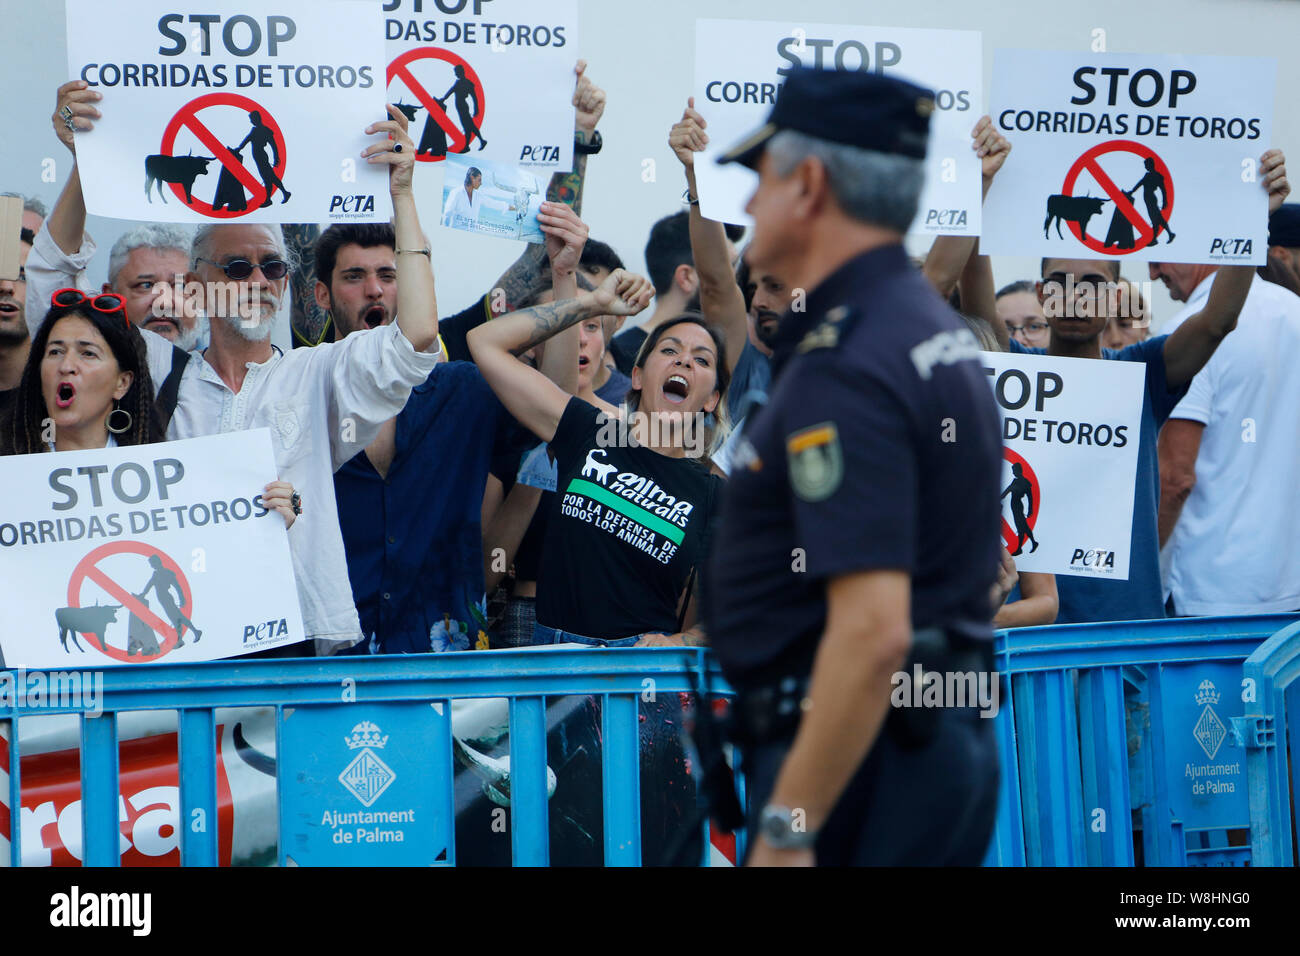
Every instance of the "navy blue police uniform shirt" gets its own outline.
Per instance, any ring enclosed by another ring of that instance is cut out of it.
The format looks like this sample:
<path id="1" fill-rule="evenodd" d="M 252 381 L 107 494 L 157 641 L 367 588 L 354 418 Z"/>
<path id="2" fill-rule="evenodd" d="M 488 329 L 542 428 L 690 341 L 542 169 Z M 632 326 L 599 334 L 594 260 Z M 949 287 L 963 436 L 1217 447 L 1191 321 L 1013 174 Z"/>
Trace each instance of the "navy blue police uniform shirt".
<path id="1" fill-rule="evenodd" d="M 843 266 L 808 296 L 806 312 L 784 314 L 774 357 L 773 383 L 766 406 L 751 412 L 725 489 L 719 530 L 704 582 L 706 631 L 729 680 L 746 686 L 809 670 L 826 621 L 828 579 L 855 572 L 898 569 L 912 576 L 912 627 L 944 627 L 976 640 L 991 639 L 990 588 L 995 579 L 1000 547 L 1000 421 L 973 336 L 912 266 L 900 245 L 863 253 Z"/>
<path id="2" fill-rule="evenodd" d="M 1158 619 L 1166 616 L 1160 572 L 1158 525 L 1159 482 L 1157 439 L 1159 431 L 1176 405 L 1186 395 L 1189 383 L 1170 390 L 1167 382 L 1164 349 L 1167 334 L 1150 338 L 1120 350 L 1102 349 L 1102 358 L 1106 360 L 1140 362 L 1145 364 L 1145 384 L 1135 480 L 1128 581 L 1121 581 L 1056 574 L 1059 603 L 1058 624 L 1130 620 Z M 1046 349 L 1026 347 L 1012 339 L 1011 352 L 1046 355 Z M 1011 594 L 1007 600 L 1015 600 L 1019 595 Z"/>
<path id="3" fill-rule="evenodd" d="M 363 450 L 335 473 L 335 488 L 351 586 L 365 638 L 352 653 L 415 653 L 485 647 L 484 583 L 481 516 L 484 488 L 494 450 L 511 434 L 511 420 L 474 364 L 456 361 L 441 363 L 413 393 L 397 417 L 394 456 L 386 476 L 380 476 Z"/>

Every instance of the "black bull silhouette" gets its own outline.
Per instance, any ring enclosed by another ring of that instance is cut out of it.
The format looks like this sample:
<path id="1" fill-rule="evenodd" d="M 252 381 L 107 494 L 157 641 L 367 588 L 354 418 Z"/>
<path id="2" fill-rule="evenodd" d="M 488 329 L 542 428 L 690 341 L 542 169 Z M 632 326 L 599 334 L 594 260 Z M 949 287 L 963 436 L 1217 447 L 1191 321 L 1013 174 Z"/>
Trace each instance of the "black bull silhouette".
<path id="1" fill-rule="evenodd" d="M 152 202 L 151 189 L 158 182 L 157 192 L 165 205 L 165 193 L 162 183 L 173 183 L 182 185 L 187 204 L 192 204 L 191 192 L 196 178 L 207 173 L 209 164 L 214 161 L 213 157 L 151 155 L 145 158 L 146 182 L 145 189 L 147 198 Z"/>
<path id="2" fill-rule="evenodd" d="M 78 632 L 93 635 L 98 641 L 102 651 L 104 644 L 104 634 L 109 623 L 116 621 L 116 614 L 121 606 L 102 606 L 97 604 L 90 607 L 78 608 L 68 607 L 56 609 L 55 614 L 57 624 L 59 628 L 59 637 L 66 652 L 68 652 L 67 639 L 71 635 L 73 643 L 80 652 L 84 650 L 79 643 L 76 636 Z"/>
<path id="3" fill-rule="evenodd" d="M 1044 238 L 1050 238 L 1048 230 L 1051 223 L 1055 220 L 1058 237 L 1064 239 L 1061 230 L 1061 220 L 1080 224 L 1082 234 L 1086 236 L 1088 222 L 1092 217 L 1101 213 L 1103 204 L 1111 200 L 1105 197 L 1094 197 L 1088 196 L 1080 197 L 1057 194 L 1050 196 L 1047 201 L 1047 214 L 1044 225 Z"/>

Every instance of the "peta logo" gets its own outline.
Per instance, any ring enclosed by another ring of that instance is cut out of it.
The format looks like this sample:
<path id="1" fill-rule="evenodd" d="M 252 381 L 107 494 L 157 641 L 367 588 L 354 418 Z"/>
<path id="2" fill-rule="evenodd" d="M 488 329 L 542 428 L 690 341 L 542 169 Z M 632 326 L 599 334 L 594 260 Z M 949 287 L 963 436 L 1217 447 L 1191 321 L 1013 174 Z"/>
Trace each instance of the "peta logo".
<path id="1" fill-rule="evenodd" d="M 965 209 L 929 209 L 925 218 L 925 226 L 948 227 L 967 226 L 967 213 Z"/>
<path id="2" fill-rule="evenodd" d="M 1086 550 L 1077 547 L 1073 552 L 1070 563 L 1072 567 L 1076 565 L 1096 569 L 1114 569 L 1115 561 L 1115 555 L 1113 551 L 1097 549 L 1093 550 Z"/>
<path id="3" fill-rule="evenodd" d="M 1252 240 L 1247 238 L 1213 238 L 1210 249 L 1210 255 L 1233 256 L 1248 256 L 1252 254 Z"/>
<path id="4" fill-rule="evenodd" d="M 980 357 L 980 346 L 973 333 L 967 329 L 940 332 L 910 349 L 909 355 L 920 377 L 925 380 L 930 380 L 934 365 L 950 365 L 962 360 Z"/>
<path id="5" fill-rule="evenodd" d="M 530 146 L 526 145 L 521 149 L 520 162 L 528 161 L 542 163 L 554 163 L 559 162 L 560 150 L 558 146 Z"/>
<path id="6" fill-rule="evenodd" d="M 374 195 L 353 195 L 349 196 L 333 195 L 328 212 L 357 213 L 374 213 Z"/>
<path id="7" fill-rule="evenodd" d="M 286 619 L 282 618 L 277 621 L 273 620 L 261 623 L 246 625 L 243 631 L 243 644 L 256 643 L 261 641 L 288 635 Z"/>

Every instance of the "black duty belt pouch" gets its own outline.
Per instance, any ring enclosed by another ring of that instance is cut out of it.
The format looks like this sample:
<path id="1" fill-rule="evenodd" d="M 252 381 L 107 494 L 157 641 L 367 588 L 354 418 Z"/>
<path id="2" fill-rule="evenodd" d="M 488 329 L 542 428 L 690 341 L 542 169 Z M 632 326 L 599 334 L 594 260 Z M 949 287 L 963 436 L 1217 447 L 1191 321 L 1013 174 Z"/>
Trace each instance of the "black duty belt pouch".
<path id="1" fill-rule="evenodd" d="M 808 675 L 791 675 L 774 684 L 763 685 L 742 691 L 736 702 L 732 740 L 742 747 L 792 740 L 802 716 L 802 701 L 807 691 Z M 908 678 L 906 704 L 917 702 L 911 684 L 915 678 L 915 665 L 920 664 L 923 673 L 938 672 L 942 680 L 948 672 L 993 671 L 992 648 L 950 635 L 941 628 L 914 631 L 912 651 L 904 669 Z M 903 749 L 921 748 L 932 741 L 938 730 L 944 707 L 892 706 L 883 727 Z"/>

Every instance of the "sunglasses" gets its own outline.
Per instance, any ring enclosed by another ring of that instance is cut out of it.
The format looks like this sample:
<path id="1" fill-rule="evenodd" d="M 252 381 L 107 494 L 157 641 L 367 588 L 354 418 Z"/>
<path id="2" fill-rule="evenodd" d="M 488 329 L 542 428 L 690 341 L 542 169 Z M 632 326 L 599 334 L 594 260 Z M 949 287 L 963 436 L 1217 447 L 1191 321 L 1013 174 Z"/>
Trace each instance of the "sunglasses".
<path id="1" fill-rule="evenodd" d="M 245 280 L 251 276 L 255 268 L 260 268 L 266 278 L 273 281 L 283 278 L 289 272 L 289 266 L 285 261 L 278 259 L 271 259 L 256 265 L 246 259 L 240 258 L 233 259 L 223 265 L 212 260 L 203 258 L 197 257 L 196 262 L 206 262 L 215 266 L 223 271 L 230 280 Z"/>
<path id="2" fill-rule="evenodd" d="M 125 310 L 125 298 L 115 293 L 105 293 L 89 296 L 77 288 L 66 288 L 54 292 L 51 297 L 51 306 L 62 308 L 87 306 L 92 310 L 105 315 L 121 312 L 124 323 L 129 324 Z"/>

